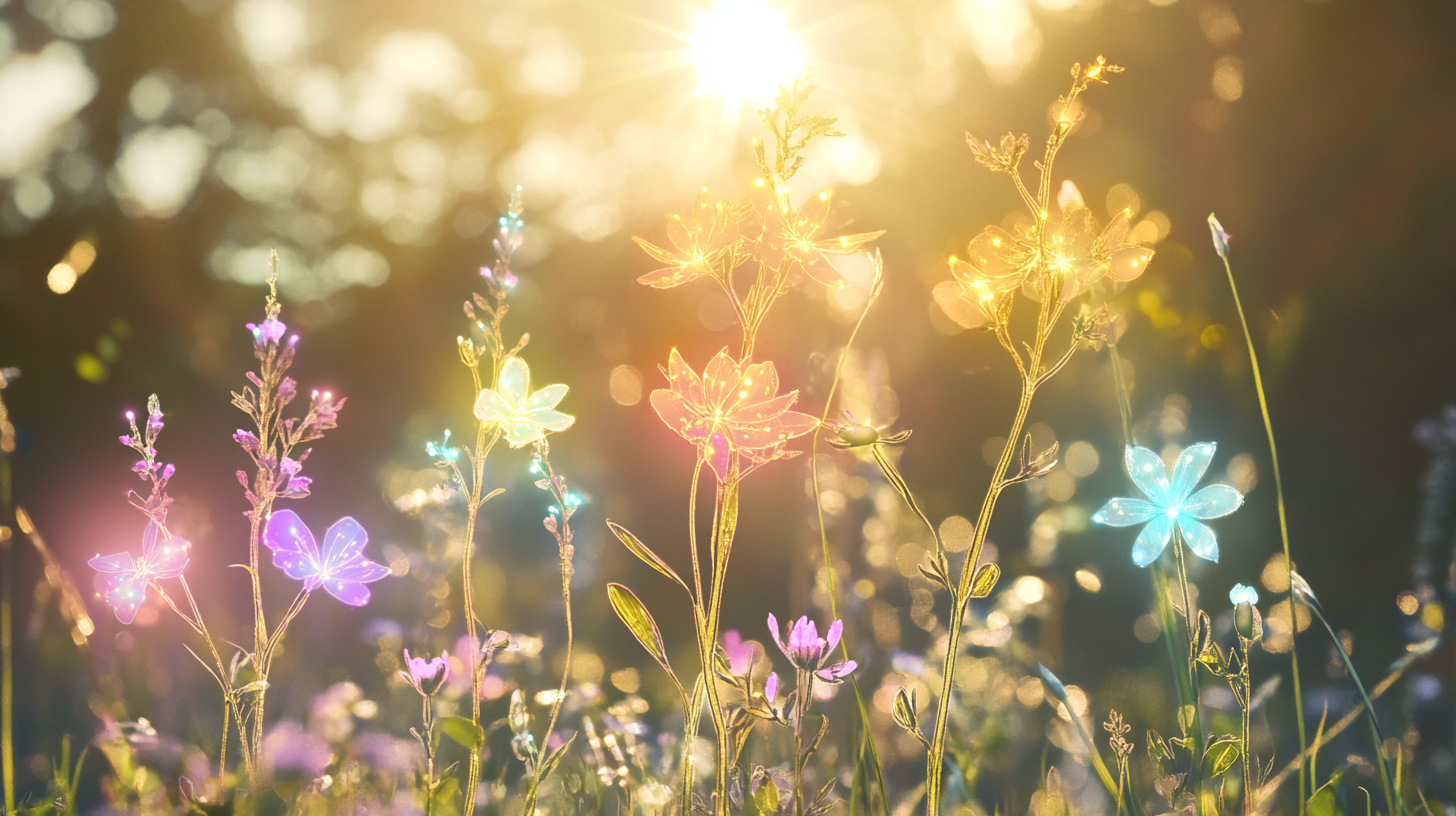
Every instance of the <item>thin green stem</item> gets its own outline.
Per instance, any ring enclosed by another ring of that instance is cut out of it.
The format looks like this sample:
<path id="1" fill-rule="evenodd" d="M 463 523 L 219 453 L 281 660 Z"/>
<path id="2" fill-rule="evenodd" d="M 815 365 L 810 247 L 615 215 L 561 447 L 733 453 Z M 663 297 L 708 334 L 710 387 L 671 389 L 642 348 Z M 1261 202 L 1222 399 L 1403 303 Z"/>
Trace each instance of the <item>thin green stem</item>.
<path id="1" fill-rule="evenodd" d="M 15 793 L 13 726 L 13 679 L 14 673 L 12 603 L 12 529 L 10 525 L 12 517 L 12 471 L 8 451 L 0 450 L 0 722 L 0 767 L 3 771 L 5 813 L 15 813 Z M 3 404 L 0 404 L 0 424 L 6 423 Z"/>
<path id="2" fill-rule="evenodd" d="M 1202 778 L 1203 736 L 1201 724 L 1201 703 L 1196 671 L 1195 653 L 1198 647 L 1196 629 L 1198 618 L 1192 605 L 1181 533 L 1175 529 L 1172 539 L 1177 565 L 1177 574 L 1184 601 L 1185 629 L 1189 645 L 1186 667 L 1191 696 L 1190 703 L 1192 709 L 1188 736 L 1193 742 L 1191 775 L 1195 778 L 1197 786 L 1194 790 L 1196 814 L 1203 814 L 1203 782 Z M 1180 725 L 1184 719 L 1180 711 Z"/>
<path id="3" fill-rule="evenodd" d="M 1274 433 L 1258 360 L 1249 325 L 1243 309 L 1229 260 L 1226 254 L 1221 254 L 1233 298 L 1240 320 L 1246 342 L 1259 403 L 1268 441 L 1274 478 L 1282 547 L 1287 575 L 1292 575 L 1293 571 L 1282 479 Z M 1299 665 L 1296 646 L 1291 645 L 1290 651 L 1293 689 L 1294 693 L 1301 762 L 1307 751 L 1307 743 Z M 1304 816 L 1306 805 L 1306 783 L 1302 766 L 1299 781 L 1298 816 Z M 1294 598 L 1291 580 L 1289 595 L 1291 611 L 1291 640 L 1297 637 L 1297 626 L 1293 625 Z M 1311 768 L 1310 787 L 1318 787 Z"/>
<path id="4" fill-rule="evenodd" d="M 811 446 L 811 478 L 822 551 L 827 579 L 831 613 L 834 619 L 838 620 L 837 602 L 839 595 L 837 576 L 832 563 L 822 502 L 818 457 L 821 434 L 815 432 Z M 827 423 L 842 376 L 844 365 L 870 310 L 882 291 L 883 267 L 876 252 L 873 260 L 875 272 L 865 304 L 849 336 L 837 362 L 820 421 L 821 429 Z M 851 680 L 880 797 L 881 806 L 888 811 L 888 800 L 880 761 L 862 694 L 856 678 L 851 675 Z M 842 638 L 840 646 L 845 660 L 849 660 L 848 638 Z M 873 449 L 878 457 L 878 446 Z"/>
<path id="5" fill-rule="evenodd" d="M 1392 814 L 1405 814 L 1406 810 L 1398 785 L 1392 786 L 1392 777 L 1385 754 L 1385 740 L 1371 698 L 1367 693 L 1361 680 L 1342 641 L 1318 607 L 1313 604 L 1305 605 L 1321 622 L 1329 634 L 1346 670 L 1360 695 L 1367 715 L 1384 793 Z M 1295 610 L 1291 606 L 1291 614 Z"/>

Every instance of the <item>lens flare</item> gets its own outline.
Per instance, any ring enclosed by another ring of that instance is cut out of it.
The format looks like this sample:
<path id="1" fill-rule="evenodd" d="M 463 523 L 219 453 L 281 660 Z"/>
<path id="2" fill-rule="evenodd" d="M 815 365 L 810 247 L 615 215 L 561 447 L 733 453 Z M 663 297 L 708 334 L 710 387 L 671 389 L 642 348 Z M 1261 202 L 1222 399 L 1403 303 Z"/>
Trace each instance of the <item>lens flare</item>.
<path id="1" fill-rule="evenodd" d="M 804 70 L 807 60 L 796 35 L 789 31 L 786 12 L 762 0 L 715 0 L 711 9 L 698 18 L 693 32 L 689 37 L 689 59 L 698 74 L 698 92 L 730 100 L 768 100 L 773 98 L 779 86 L 789 83 Z"/>

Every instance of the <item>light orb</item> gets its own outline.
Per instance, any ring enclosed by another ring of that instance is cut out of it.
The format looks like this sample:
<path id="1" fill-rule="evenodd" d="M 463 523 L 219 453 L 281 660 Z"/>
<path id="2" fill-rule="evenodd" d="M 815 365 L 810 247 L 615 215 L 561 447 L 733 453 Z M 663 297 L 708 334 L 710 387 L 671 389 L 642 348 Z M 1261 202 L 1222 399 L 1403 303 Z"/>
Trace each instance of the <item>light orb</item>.
<path id="1" fill-rule="evenodd" d="M 790 83 L 804 71 L 808 61 L 797 36 L 788 29 L 787 13 L 763 0 L 715 0 L 711 9 L 698 17 L 688 41 L 688 59 L 697 71 L 699 93 L 716 96 L 728 101 L 766 101 L 774 98 L 779 87 Z"/>

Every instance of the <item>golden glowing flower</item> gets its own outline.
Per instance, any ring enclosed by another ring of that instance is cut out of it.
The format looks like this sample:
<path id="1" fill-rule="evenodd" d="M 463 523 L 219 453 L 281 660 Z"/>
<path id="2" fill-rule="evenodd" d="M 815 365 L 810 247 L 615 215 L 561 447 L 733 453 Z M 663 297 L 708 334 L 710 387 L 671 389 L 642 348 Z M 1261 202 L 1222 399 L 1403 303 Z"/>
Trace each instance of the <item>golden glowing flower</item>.
<path id="1" fill-rule="evenodd" d="M 763 212 L 764 230 L 759 252 L 764 262 L 772 267 L 778 267 L 787 259 L 793 261 L 813 280 L 836 289 L 846 287 L 846 282 L 830 260 L 829 255 L 849 255 L 858 252 L 869 242 L 882 235 L 883 231 L 845 235 L 825 240 L 817 237 L 828 218 L 831 209 L 832 191 L 827 189 L 810 198 L 796 211 L 792 211 L 768 187 L 768 182 L 761 179 L 755 182 L 754 198 Z"/>
<path id="2" fill-rule="evenodd" d="M 740 464 L 739 476 L 768 461 L 797 455 L 781 449 L 788 440 L 810 432 L 819 424 L 815 417 L 790 410 L 798 398 L 798 390 L 778 396 L 779 379 L 772 361 L 742 366 L 724 348 L 708 363 L 701 379 L 674 348 L 665 372 L 670 387 L 653 391 L 650 402 L 664 423 L 699 448 L 700 457 L 710 465 L 721 482 L 727 479 L 734 463 Z M 737 457 L 748 460 L 745 466 Z"/>
<path id="3" fill-rule="evenodd" d="M 961 325 L 971 329 L 993 321 L 1002 298 L 1019 289 L 1039 301 L 1046 286 L 1059 279 L 1063 303 L 1080 294 L 1104 276 L 1123 283 L 1141 275 L 1155 251 L 1151 248 L 1129 241 L 1129 213 L 1119 212 L 1101 232 L 1090 211 L 1082 204 L 1079 194 L 1069 197 L 1066 208 L 1045 227 L 1045 255 L 1037 240 L 1035 227 L 1024 228 L 1014 235 L 992 225 L 971 240 L 966 259 L 950 258 L 953 280 L 938 283 L 932 294 L 946 314 Z"/>
<path id="4" fill-rule="evenodd" d="M 737 222 L 741 217 L 743 207 L 732 205 L 725 201 L 713 202 L 707 188 L 703 188 L 696 200 L 689 218 L 673 213 L 666 218 L 668 238 L 677 252 L 665 249 L 635 235 L 632 239 L 655 260 L 666 265 L 638 278 L 638 282 L 656 288 L 672 288 L 705 275 L 718 275 L 726 268 L 732 268 L 730 261 L 737 244 L 738 233 Z"/>

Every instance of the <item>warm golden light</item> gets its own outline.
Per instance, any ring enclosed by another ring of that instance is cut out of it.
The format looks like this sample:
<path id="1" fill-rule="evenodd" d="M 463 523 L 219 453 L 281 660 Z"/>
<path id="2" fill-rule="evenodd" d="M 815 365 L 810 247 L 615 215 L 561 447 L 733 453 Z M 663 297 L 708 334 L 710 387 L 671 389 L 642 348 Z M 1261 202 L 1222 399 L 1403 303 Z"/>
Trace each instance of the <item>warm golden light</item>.
<path id="1" fill-rule="evenodd" d="M 697 19 L 693 33 L 689 37 L 689 60 L 697 71 L 699 92 L 732 101 L 772 99 L 780 86 L 789 83 L 804 70 L 807 60 L 796 36 L 788 30 L 786 12 L 762 0 L 715 0 L 712 8 Z"/>

